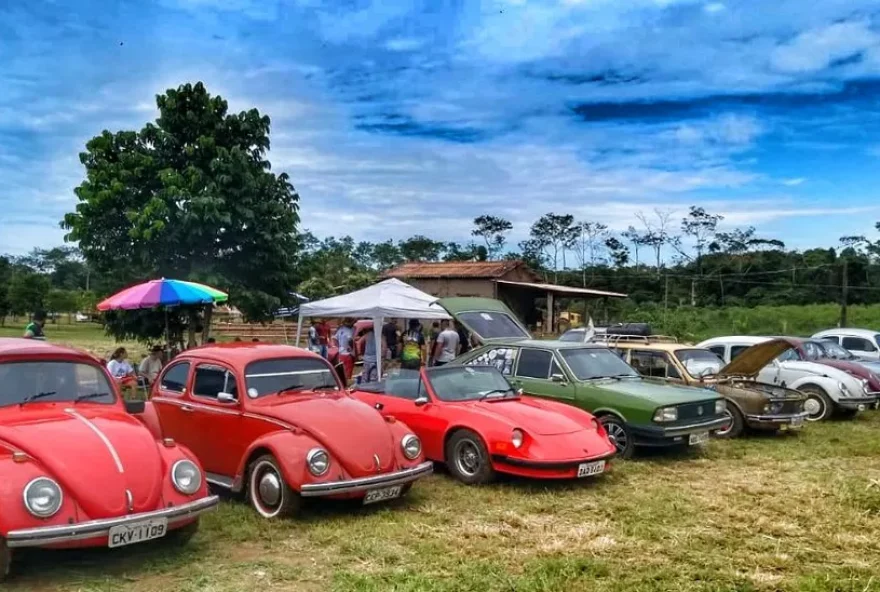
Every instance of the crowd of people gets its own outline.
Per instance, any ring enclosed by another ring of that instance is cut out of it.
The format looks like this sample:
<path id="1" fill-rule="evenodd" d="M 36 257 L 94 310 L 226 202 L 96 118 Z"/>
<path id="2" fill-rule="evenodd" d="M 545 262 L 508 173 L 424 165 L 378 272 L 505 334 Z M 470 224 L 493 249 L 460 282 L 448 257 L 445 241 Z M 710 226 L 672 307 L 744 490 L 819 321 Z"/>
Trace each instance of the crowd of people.
<path id="1" fill-rule="evenodd" d="M 434 321 L 427 335 L 420 321 L 411 318 L 402 329 L 396 320 L 389 320 L 382 326 L 380 338 L 381 355 L 376 349 L 377 341 L 372 321 L 365 320 L 357 322 L 350 318 L 344 318 L 338 324 L 334 332 L 328 319 L 313 319 L 308 334 L 308 349 L 330 361 L 336 366 L 340 376 L 347 384 L 351 382 L 356 360 L 361 354 L 363 362 L 363 368 L 359 378 L 360 382 L 370 382 L 378 380 L 378 356 L 382 355 L 385 368 L 397 366 L 408 369 L 418 369 L 424 366 L 441 366 L 451 361 L 460 354 L 469 350 L 472 345 L 470 335 L 460 323 L 446 320 Z"/>

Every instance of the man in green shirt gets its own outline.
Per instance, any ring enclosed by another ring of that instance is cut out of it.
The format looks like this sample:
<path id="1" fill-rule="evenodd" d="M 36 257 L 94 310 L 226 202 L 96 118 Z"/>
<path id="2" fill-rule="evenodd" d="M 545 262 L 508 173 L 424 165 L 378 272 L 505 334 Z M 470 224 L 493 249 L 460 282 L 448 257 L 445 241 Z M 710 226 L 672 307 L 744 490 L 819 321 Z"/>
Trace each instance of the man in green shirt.
<path id="1" fill-rule="evenodd" d="M 45 323 L 46 315 L 41 311 L 37 311 L 33 316 L 32 322 L 27 325 L 23 337 L 23 338 L 45 340 L 46 338 L 43 329 Z"/>

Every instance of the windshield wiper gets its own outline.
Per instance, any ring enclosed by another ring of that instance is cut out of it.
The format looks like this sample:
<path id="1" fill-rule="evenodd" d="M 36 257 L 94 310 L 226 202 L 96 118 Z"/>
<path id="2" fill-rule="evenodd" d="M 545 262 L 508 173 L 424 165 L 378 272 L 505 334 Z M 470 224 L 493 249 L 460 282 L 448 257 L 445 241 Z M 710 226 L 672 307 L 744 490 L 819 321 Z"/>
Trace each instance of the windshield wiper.
<path id="1" fill-rule="evenodd" d="M 626 378 L 639 377 L 639 374 L 634 374 L 626 373 L 628 374 L 623 374 L 609 375 L 589 377 L 587 380 L 609 379 L 613 379 L 620 380 Z"/>
<path id="2" fill-rule="evenodd" d="M 505 394 L 512 391 L 509 388 L 507 389 L 496 389 L 488 391 L 480 396 L 479 400 L 481 401 L 493 395 L 500 394 Z"/>
<path id="3" fill-rule="evenodd" d="M 83 401 L 91 399 L 95 399 L 106 396 L 110 396 L 110 393 L 104 392 L 92 392 L 94 393 L 89 393 L 77 396 L 74 400 L 74 404 Z"/>
<path id="4" fill-rule="evenodd" d="M 57 391 L 45 391 L 43 392 L 39 392 L 28 396 L 19 404 L 22 406 L 30 402 L 57 394 Z"/>
<path id="5" fill-rule="evenodd" d="M 280 395 L 286 392 L 294 392 L 302 390 L 307 387 L 301 384 L 294 384 L 283 388 L 279 389 L 276 394 Z"/>

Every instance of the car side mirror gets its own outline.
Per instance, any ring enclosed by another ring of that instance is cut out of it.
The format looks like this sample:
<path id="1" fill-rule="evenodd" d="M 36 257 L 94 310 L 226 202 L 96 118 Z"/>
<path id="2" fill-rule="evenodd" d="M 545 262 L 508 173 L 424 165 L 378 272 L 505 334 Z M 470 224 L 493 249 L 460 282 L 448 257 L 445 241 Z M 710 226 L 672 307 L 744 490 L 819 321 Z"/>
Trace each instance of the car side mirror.
<path id="1" fill-rule="evenodd" d="M 520 388 L 516 390 L 516 392 L 517 396 L 521 396 L 524 394 L 524 390 L 521 388 Z"/>
<path id="2" fill-rule="evenodd" d="M 124 404 L 126 411 L 130 414 L 143 414 L 145 411 L 145 401 L 125 401 Z"/>
<path id="3" fill-rule="evenodd" d="M 218 402 L 227 403 L 232 403 L 236 402 L 236 398 L 233 394 L 224 392 L 219 392 L 217 395 Z"/>
<path id="4" fill-rule="evenodd" d="M 566 382 L 566 377 L 562 374 L 553 374 L 551 377 L 552 382 L 558 383 L 562 383 Z"/>
<path id="5" fill-rule="evenodd" d="M 428 404 L 429 400 L 426 396 L 422 395 L 424 396 L 419 396 L 414 402 L 417 407 L 420 407 L 425 405 Z"/>

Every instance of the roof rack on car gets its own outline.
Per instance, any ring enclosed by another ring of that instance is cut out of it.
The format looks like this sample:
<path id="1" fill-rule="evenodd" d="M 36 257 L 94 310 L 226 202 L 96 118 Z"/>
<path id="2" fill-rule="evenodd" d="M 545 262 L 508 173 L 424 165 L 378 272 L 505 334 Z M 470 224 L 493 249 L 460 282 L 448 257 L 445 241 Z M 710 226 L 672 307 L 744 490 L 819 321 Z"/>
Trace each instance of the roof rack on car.
<path id="1" fill-rule="evenodd" d="M 593 336 L 592 341 L 613 344 L 624 342 L 632 342 L 649 344 L 652 343 L 678 343 L 677 338 L 670 336 L 658 335 L 640 336 L 636 335 L 606 334 L 598 334 Z"/>

